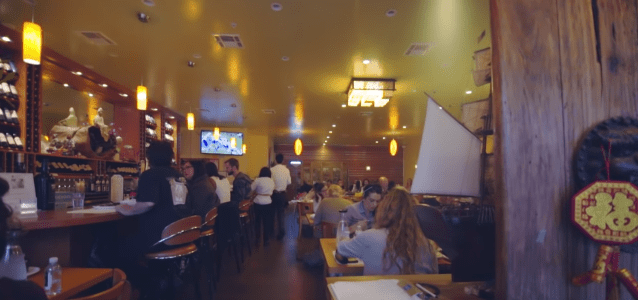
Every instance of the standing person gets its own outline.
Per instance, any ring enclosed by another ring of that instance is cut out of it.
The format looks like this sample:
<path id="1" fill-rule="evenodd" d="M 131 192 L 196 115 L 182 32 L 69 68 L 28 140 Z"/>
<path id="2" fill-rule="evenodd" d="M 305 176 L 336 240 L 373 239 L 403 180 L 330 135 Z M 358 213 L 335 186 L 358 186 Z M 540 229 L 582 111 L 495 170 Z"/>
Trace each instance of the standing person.
<path id="1" fill-rule="evenodd" d="M 181 167 L 182 172 L 187 181 L 188 192 L 185 204 L 177 206 L 178 212 L 182 218 L 194 215 L 198 215 L 205 219 L 206 214 L 213 208 L 218 206 L 220 204 L 220 200 L 216 193 L 215 189 L 209 180 L 203 162 L 198 160 L 199 161 L 185 161 Z"/>
<path id="2" fill-rule="evenodd" d="M 375 219 L 375 210 L 382 197 L 382 189 L 380 185 L 376 184 L 365 186 L 363 193 L 363 200 L 348 207 L 345 216 L 351 231 L 354 232 L 357 224 L 361 224 L 364 230 L 372 227 Z"/>
<path id="3" fill-rule="evenodd" d="M 273 202 L 273 206 L 277 221 L 277 239 L 280 240 L 285 236 L 284 217 L 285 208 L 288 204 L 288 200 L 286 197 L 286 187 L 291 184 L 290 170 L 286 166 L 282 164 L 284 159 L 283 154 L 276 154 L 276 160 L 277 164 L 270 169 L 275 186 L 272 198 Z"/>
<path id="4" fill-rule="evenodd" d="M 383 176 L 381 176 L 378 180 L 380 187 L 381 185 L 382 191 L 382 195 L 388 194 L 387 193 L 389 189 L 389 182 L 387 178 Z"/>
<path id="5" fill-rule="evenodd" d="M 48 299 L 44 290 L 35 283 L 29 280 L 14 280 L 4 277 L 0 279 L 0 300 L 44 300 Z M 0 252 L 0 261 L 5 254 L 6 244 L 7 243 L 6 239 L 9 226 L 8 222 L 13 212 L 4 203 L 1 198 L 0 199 L 0 247 L 3 251 Z M 5 195 L 9 189 L 9 185 L 7 181 L 1 178 L 0 179 L 0 197 L 1 197 Z"/>
<path id="6" fill-rule="evenodd" d="M 360 258 L 364 264 L 364 275 L 414 274 L 419 273 L 438 273 L 438 265 L 434 243 L 427 239 L 422 232 L 414 211 L 415 204 L 411 195 L 401 187 L 390 191 L 379 205 L 374 228 L 356 235 L 353 239 L 339 242 L 337 246 L 338 253 L 345 256 Z"/>
<path id="7" fill-rule="evenodd" d="M 230 202 L 231 194 L 231 187 L 228 179 L 223 176 L 219 174 L 218 169 L 216 164 L 212 162 L 205 163 L 205 168 L 208 176 L 213 179 L 216 185 L 216 193 L 220 200 L 220 204 Z"/>
<path id="8" fill-rule="evenodd" d="M 234 158 L 230 158 L 224 162 L 226 171 L 229 176 L 232 175 L 234 176 L 233 184 L 233 188 L 231 192 L 231 197 L 230 201 L 237 207 L 241 201 L 249 198 L 249 195 L 251 191 L 251 185 L 252 181 L 249 176 L 239 171 L 239 162 Z"/>
<path id="9" fill-rule="evenodd" d="M 268 167 L 264 167 L 260 170 L 259 177 L 254 180 L 251 185 L 252 190 L 257 194 L 254 200 L 255 215 L 256 243 L 257 247 L 259 245 L 262 223 L 263 225 L 264 246 L 269 246 L 269 238 L 274 226 L 274 218 L 273 201 L 271 197 L 273 194 L 275 184 L 271 177 L 272 176 L 271 171 Z"/>

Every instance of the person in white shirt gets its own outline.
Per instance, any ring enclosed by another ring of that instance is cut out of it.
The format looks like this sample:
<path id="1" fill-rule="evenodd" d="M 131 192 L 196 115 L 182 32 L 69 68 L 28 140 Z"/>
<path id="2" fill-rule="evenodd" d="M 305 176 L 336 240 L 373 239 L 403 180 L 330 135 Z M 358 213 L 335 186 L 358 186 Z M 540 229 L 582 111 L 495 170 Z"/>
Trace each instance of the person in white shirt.
<path id="1" fill-rule="evenodd" d="M 216 185 L 216 193 L 220 200 L 220 204 L 225 203 L 230 201 L 231 186 L 227 178 L 224 177 L 219 174 L 218 171 L 217 165 L 211 162 L 205 163 L 205 168 L 208 176 L 213 179 Z"/>
<path id="2" fill-rule="evenodd" d="M 273 227 L 274 219 L 273 201 L 271 197 L 275 186 L 274 182 L 271 178 L 271 172 L 268 167 L 264 167 L 260 170 L 259 177 L 252 182 L 251 187 L 252 191 L 257 194 L 254 199 L 256 239 L 256 244 L 258 247 L 260 240 L 261 226 L 263 223 L 263 228 L 264 246 L 268 246 L 269 242 L 269 238 Z"/>
<path id="3" fill-rule="evenodd" d="M 272 196 L 274 209 L 277 220 L 278 232 L 277 239 L 279 240 L 283 239 L 285 233 L 284 226 L 284 211 L 288 204 L 288 200 L 286 194 L 286 187 L 291 184 L 291 178 L 289 169 L 284 165 L 282 164 L 284 159 L 283 154 L 277 154 L 276 159 L 277 165 L 271 168 L 272 178 L 275 184 L 275 188 Z"/>

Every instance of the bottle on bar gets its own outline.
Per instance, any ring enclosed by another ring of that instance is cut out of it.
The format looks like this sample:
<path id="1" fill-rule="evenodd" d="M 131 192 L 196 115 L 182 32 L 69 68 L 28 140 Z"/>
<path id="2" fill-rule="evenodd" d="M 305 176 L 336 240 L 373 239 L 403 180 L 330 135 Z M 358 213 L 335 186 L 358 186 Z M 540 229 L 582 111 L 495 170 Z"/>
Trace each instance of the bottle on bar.
<path id="1" fill-rule="evenodd" d="M 96 186 L 95 188 L 95 183 L 94 179 L 93 174 L 91 174 L 90 181 L 90 186 L 89 191 L 91 192 L 95 192 Z"/>
<path id="2" fill-rule="evenodd" d="M 11 109 L 11 119 L 13 123 L 18 124 L 19 124 L 19 119 L 17 114 L 17 110 L 15 109 Z"/>
<path id="3" fill-rule="evenodd" d="M 2 82 L 0 85 L 2 88 L 2 94 L 3 96 L 8 98 L 11 97 L 11 90 L 9 84 L 6 82 Z"/>
<path id="4" fill-rule="evenodd" d="M 14 133 L 13 136 L 14 141 L 16 145 L 16 148 L 22 151 L 24 148 L 23 144 L 20 138 L 17 134 Z"/>
<path id="5" fill-rule="evenodd" d="M 102 188 L 101 184 L 100 175 L 97 175 L 96 178 L 96 192 L 102 192 L 102 191 L 101 187 Z"/>
<path id="6" fill-rule="evenodd" d="M 5 133 L 5 136 L 8 144 L 8 148 L 13 149 L 17 148 L 16 147 L 15 141 L 10 133 Z"/>
<path id="7" fill-rule="evenodd" d="M 12 114 L 11 110 L 8 105 L 5 105 L 4 108 L 4 112 L 5 118 L 8 123 L 14 123 L 13 119 L 12 118 Z"/>
<path id="8" fill-rule="evenodd" d="M 16 163 L 14 172 L 19 173 L 24 173 L 26 172 L 26 168 L 24 160 L 24 154 L 20 152 L 19 152 L 17 153 L 16 154 Z"/>
<path id="9" fill-rule="evenodd" d="M 0 147 L 4 148 L 8 148 L 8 145 L 6 137 L 4 133 L 0 132 Z"/>

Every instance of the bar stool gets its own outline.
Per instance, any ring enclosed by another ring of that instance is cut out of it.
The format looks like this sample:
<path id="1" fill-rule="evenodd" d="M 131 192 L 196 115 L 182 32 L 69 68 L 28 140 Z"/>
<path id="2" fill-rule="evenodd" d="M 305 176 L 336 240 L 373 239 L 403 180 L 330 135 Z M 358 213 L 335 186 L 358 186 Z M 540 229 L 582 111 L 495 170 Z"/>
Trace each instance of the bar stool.
<path id="1" fill-rule="evenodd" d="M 218 214 L 218 210 L 216 206 L 208 212 L 205 217 L 200 236 L 200 245 L 199 249 L 201 249 L 203 253 L 202 257 L 203 263 L 206 267 L 208 275 L 208 282 L 211 300 L 213 297 L 213 291 L 216 290 L 216 281 L 220 274 L 216 274 L 215 261 L 217 246 L 217 242 L 214 229 Z"/>
<path id="2" fill-rule="evenodd" d="M 251 227 L 254 223 L 251 219 L 251 208 L 253 205 L 253 200 L 244 200 L 239 203 L 239 207 L 240 227 L 240 237 L 242 256 L 242 264 L 243 262 L 243 246 L 245 240 L 247 246 L 249 255 L 252 255 L 250 242 L 254 237 L 254 227 L 251 231 Z M 251 232 L 253 233 L 251 236 Z"/>
<path id="3" fill-rule="evenodd" d="M 173 247 L 169 249 L 145 254 L 145 257 L 149 264 L 156 264 L 158 269 L 158 273 L 165 276 L 169 283 L 171 299 L 175 298 L 174 284 L 172 278 L 173 274 L 189 268 L 188 260 L 193 259 L 192 255 L 196 253 L 198 249 L 193 242 L 199 239 L 201 234 L 200 230 L 202 222 L 200 216 L 196 215 L 181 219 L 170 224 L 164 228 L 160 240 L 153 245 L 152 248 L 163 245 Z M 194 282 L 196 293 L 199 299 L 202 299 L 199 284 L 199 280 L 197 272 L 193 272 Z"/>
<path id="4" fill-rule="evenodd" d="M 217 280 L 219 280 L 223 252 L 228 248 L 229 254 L 235 257 L 238 273 L 241 273 L 241 264 L 239 258 L 240 253 L 243 261 L 243 251 L 238 251 L 237 243 L 239 239 L 240 226 L 239 213 L 237 203 L 228 202 L 221 204 L 217 207 L 218 211 L 218 216 L 214 226 L 214 232 L 217 239 L 217 246 L 218 248 L 216 252 L 217 260 Z"/>
<path id="5" fill-rule="evenodd" d="M 131 296 L 131 284 L 127 280 L 125 273 L 121 270 L 117 268 L 113 270 L 113 283 L 112 287 L 104 291 L 91 295 L 83 297 L 77 298 L 72 298 L 72 300 L 129 300 Z"/>

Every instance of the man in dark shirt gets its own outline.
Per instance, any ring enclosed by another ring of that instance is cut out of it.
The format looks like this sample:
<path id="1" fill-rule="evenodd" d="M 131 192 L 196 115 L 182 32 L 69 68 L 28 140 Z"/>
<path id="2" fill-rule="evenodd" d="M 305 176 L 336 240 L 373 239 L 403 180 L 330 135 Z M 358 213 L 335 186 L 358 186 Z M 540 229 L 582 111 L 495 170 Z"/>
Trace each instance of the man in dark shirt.
<path id="1" fill-rule="evenodd" d="M 229 176 L 232 175 L 234 176 L 233 185 L 233 189 L 231 193 L 231 202 L 235 203 L 236 205 L 243 200 L 247 199 L 251 191 L 251 185 L 252 181 L 249 176 L 239 171 L 239 162 L 234 158 L 230 158 L 224 162 L 226 171 Z"/>

